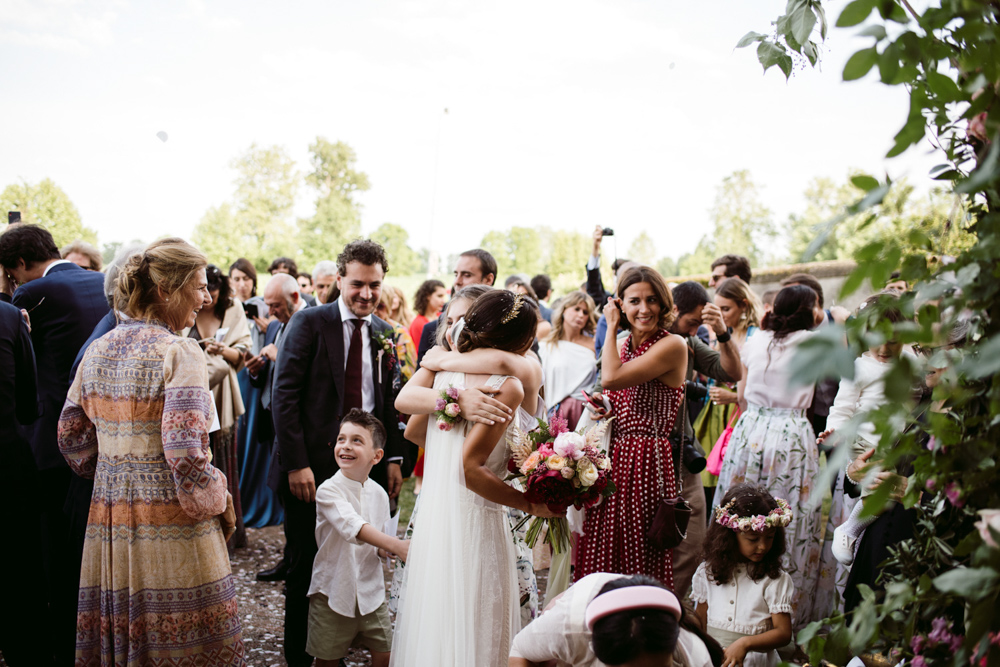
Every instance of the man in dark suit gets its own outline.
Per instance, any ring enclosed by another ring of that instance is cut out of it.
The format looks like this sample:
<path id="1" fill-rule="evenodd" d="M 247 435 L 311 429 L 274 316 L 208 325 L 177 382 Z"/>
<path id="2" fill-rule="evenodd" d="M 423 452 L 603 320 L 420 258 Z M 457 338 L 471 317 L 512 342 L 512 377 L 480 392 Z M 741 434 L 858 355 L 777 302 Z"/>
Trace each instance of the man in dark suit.
<path id="1" fill-rule="evenodd" d="M 45 597 L 38 594 L 38 587 L 44 576 L 39 559 L 33 549 L 21 549 L 22 544 L 39 544 L 40 519 L 34 498 L 38 497 L 37 472 L 25 431 L 17 424 L 30 425 L 38 416 L 38 408 L 35 361 L 28 328 L 18 309 L 7 303 L 0 303 L 0 368 L 5 369 L 0 375 L 0 505 L 17 509 L 6 513 L 4 529 L 11 542 L 0 550 L 0 572 L 5 573 L 6 595 L 17 603 L 0 605 L 0 653 L 10 667 L 52 665 L 51 656 L 39 656 L 39 647 L 45 644 Z"/>
<path id="2" fill-rule="evenodd" d="M 42 539 L 40 558 L 45 565 L 50 619 L 50 639 L 46 646 L 51 647 L 59 664 L 72 664 L 75 650 L 76 602 L 80 571 L 72 565 L 80 560 L 70 537 L 69 521 L 64 509 L 72 474 L 59 451 L 57 443 L 57 423 L 72 380 L 69 373 L 77 354 L 97 324 L 110 311 L 104 293 L 104 274 L 85 270 L 62 258 L 51 234 L 38 225 L 18 224 L 9 227 L 0 237 L 0 260 L 5 278 L 0 290 L 11 293 L 13 306 L 28 311 L 31 323 L 31 336 L 37 363 L 38 390 L 42 413 L 30 440 L 32 453 L 38 470 Z"/>
<path id="3" fill-rule="evenodd" d="M 307 596 L 316 549 L 316 487 L 338 471 L 333 449 L 342 416 L 355 407 L 369 411 L 382 421 L 388 434 L 383 461 L 374 467 L 370 478 L 386 488 L 391 498 L 397 497 L 401 486 L 404 443 L 394 405 L 393 379 L 398 370 L 390 325 L 373 315 L 381 296 L 382 282 L 389 265 L 383 247 L 367 239 L 349 243 L 338 258 L 339 300 L 297 313 L 286 325 L 278 351 L 271 405 L 276 437 L 276 461 L 272 461 L 272 477 L 285 506 L 288 571 L 286 580 L 285 657 L 291 667 L 311 664 L 313 658 L 305 652 L 309 600 Z"/>
<path id="4" fill-rule="evenodd" d="M 480 284 L 493 285 L 496 277 L 497 269 L 497 263 L 495 259 L 489 252 L 482 249 L 473 249 L 462 253 L 459 257 L 454 272 L 454 281 L 452 289 L 452 296 L 467 285 Z M 424 326 L 418 345 L 418 362 L 422 359 L 427 350 L 435 345 L 437 329 L 437 320 L 432 320 Z"/>

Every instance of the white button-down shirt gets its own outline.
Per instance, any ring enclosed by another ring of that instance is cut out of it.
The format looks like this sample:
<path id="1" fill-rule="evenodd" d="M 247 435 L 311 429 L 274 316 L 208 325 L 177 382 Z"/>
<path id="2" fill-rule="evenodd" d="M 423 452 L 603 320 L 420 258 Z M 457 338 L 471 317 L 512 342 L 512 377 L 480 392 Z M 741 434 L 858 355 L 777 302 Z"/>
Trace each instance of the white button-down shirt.
<path id="1" fill-rule="evenodd" d="M 366 523 L 381 531 L 390 517 L 388 494 L 370 478 L 363 483 L 352 480 L 339 470 L 320 486 L 316 493 L 317 522 L 315 532 L 318 548 L 314 563 L 308 596 L 321 593 L 328 597 L 330 609 L 341 615 L 354 618 L 357 610 L 362 615 L 374 612 L 385 600 L 385 586 L 382 566 L 375 547 L 358 540 L 357 535 Z"/>
<path id="2" fill-rule="evenodd" d="M 53 262 L 47 266 L 43 272 L 42 277 L 47 276 L 51 269 L 61 264 L 67 264 L 71 263 L 69 260 L 61 259 Z"/>
<path id="3" fill-rule="evenodd" d="M 342 298 L 337 300 L 343 324 L 345 371 L 350 348 L 351 337 L 356 322 L 363 322 L 361 335 L 362 345 L 362 408 L 369 413 L 374 412 L 375 403 L 374 396 L 375 391 L 371 351 L 371 333 L 372 315 L 368 316 L 359 320 L 347 307 Z"/>

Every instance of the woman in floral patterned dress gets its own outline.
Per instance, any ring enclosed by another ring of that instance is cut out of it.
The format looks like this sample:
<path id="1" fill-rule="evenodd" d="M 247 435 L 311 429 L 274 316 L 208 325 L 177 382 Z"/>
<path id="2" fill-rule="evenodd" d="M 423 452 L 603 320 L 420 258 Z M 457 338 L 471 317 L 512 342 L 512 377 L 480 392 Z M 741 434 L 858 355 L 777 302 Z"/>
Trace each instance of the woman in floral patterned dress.
<path id="1" fill-rule="evenodd" d="M 204 356 L 196 341 L 173 333 L 193 324 L 198 310 L 212 302 L 207 289 L 205 256 L 181 239 L 164 239 L 130 258 L 120 274 L 115 308 L 131 317 L 89 346 L 68 395 L 59 423 L 59 448 L 75 473 L 95 480 L 84 551 L 78 606 L 76 666 L 100 666 L 246 665 L 235 591 L 225 540 L 236 525 L 226 477 L 210 463 L 208 431 L 214 415 Z"/>
<path id="2" fill-rule="evenodd" d="M 610 299 L 603 310 L 608 326 L 602 353 L 602 385 L 612 406 L 614 416 L 611 448 L 612 478 L 617 489 L 615 494 L 587 512 L 574 575 L 576 580 L 595 572 L 650 575 L 673 589 L 672 550 L 659 550 L 648 544 L 647 537 L 660 498 L 677 496 L 669 437 L 682 399 L 688 351 L 682 338 L 667 332 L 673 318 L 673 302 L 670 292 L 661 276 L 649 267 L 637 266 L 626 270 L 619 282 L 616 299 Z M 615 339 L 619 325 L 632 334 L 618 345 Z"/>
<path id="3" fill-rule="evenodd" d="M 813 604 L 817 591 L 822 545 L 820 507 L 811 505 L 812 481 L 819 473 L 817 439 L 805 414 L 813 399 L 813 385 L 800 385 L 793 380 L 791 364 L 798 345 L 810 337 L 817 318 L 822 317 L 816 293 L 809 287 L 797 285 L 783 288 L 775 298 L 773 309 L 765 315 L 760 332 L 748 339 L 741 351 L 745 382 L 740 384 L 740 405 L 743 412 L 735 426 L 720 473 L 715 498 L 715 506 L 733 485 L 744 482 L 763 486 L 774 496 L 786 498 L 794 515 L 785 531 L 787 547 L 782 566 L 791 576 L 795 587 L 792 622 L 796 630 L 813 620 L 824 617 L 827 613 L 815 613 Z"/>

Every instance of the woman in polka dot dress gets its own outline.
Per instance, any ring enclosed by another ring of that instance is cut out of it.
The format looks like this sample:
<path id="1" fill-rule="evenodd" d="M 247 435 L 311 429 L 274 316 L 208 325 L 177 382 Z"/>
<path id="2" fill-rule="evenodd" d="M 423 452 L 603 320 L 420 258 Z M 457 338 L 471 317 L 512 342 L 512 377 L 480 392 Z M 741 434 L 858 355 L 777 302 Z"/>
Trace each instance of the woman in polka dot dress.
<path id="1" fill-rule="evenodd" d="M 646 539 L 659 500 L 666 495 L 674 498 L 676 491 L 669 438 L 682 399 L 688 351 L 682 338 L 667 332 L 673 318 L 673 300 L 661 275 L 649 267 L 637 266 L 626 271 L 619 282 L 616 299 L 610 299 L 603 310 L 607 323 L 607 336 L 602 353 L 602 382 L 614 414 L 611 448 L 612 475 L 617 491 L 600 505 L 587 511 L 575 572 L 576 580 L 595 572 L 650 575 L 673 589 L 672 551 L 653 548 Z M 631 333 L 620 345 L 614 344 L 619 325 Z"/>

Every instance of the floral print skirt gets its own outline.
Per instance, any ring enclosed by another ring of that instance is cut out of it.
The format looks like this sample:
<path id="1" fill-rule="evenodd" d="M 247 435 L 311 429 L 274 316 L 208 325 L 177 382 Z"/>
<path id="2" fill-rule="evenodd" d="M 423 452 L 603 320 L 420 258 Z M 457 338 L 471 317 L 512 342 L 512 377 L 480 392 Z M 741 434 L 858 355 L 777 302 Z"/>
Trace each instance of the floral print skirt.
<path id="1" fill-rule="evenodd" d="M 761 407 L 750 404 L 735 426 L 719 476 L 713 507 L 717 507 L 730 488 L 739 483 L 758 484 L 775 496 L 787 500 L 793 512 L 792 520 L 785 529 L 786 547 L 783 565 L 792 578 L 795 588 L 793 599 L 793 628 L 797 630 L 814 620 L 822 619 L 826 614 L 817 612 L 815 606 L 821 562 L 822 540 L 821 506 L 809 502 L 819 470 L 818 448 L 815 442 L 816 436 L 803 410 Z"/>

